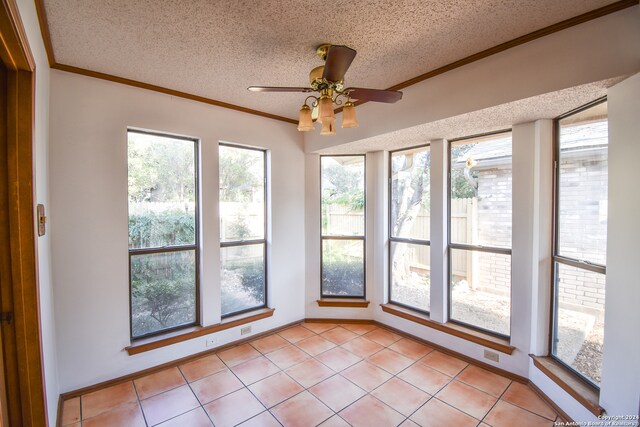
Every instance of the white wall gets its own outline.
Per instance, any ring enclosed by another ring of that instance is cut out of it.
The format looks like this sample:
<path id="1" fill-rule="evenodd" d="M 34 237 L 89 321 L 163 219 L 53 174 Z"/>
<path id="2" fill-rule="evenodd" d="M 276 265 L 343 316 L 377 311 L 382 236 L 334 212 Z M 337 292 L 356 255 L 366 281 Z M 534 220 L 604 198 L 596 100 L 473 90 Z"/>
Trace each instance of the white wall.
<path id="1" fill-rule="evenodd" d="M 609 89 L 608 95 L 609 133 L 608 177 L 609 181 L 607 263 L 604 350 L 601 393 L 601 405 L 611 414 L 639 414 L 640 395 L 640 229 L 637 224 L 640 213 L 640 202 L 638 187 L 640 180 L 640 169 L 637 164 L 640 157 L 640 74 L 637 74 Z"/>
<path id="2" fill-rule="evenodd" d="M 195 137 L 201 140 L 202 202 L 202 288 L 203 324 L 219 322 L 219 278 L 217 144 L 221 141 L 268 148 L 271 156 L 271 225 L 268 304 L 276 309 L 275 316 L 253 323 L 253 334 L 304 318 L 305 267 L 304 155 L 301 137 L 292 125 L 140 89 L 58 71 L 51 71 L 50 133 L 50 156 L 52 241 L 59 357 L 60 391 L 65 392 L 206 350 L 204 337 L 129 357 L 123 349 L 129 345 L 128 222 L 127 209 L 127 126 Z M 239 327 L 216 333 L 219 345 L 240 339 Z"/>
<path id="3" fill-rule="evenodd" d="M 35 163 L 35 196 L 36 204 L 43 204 L 48 211 L 50 206 L 48 157 L 49 153 L 49 76 L 50 72 L 46 53 L 41 35 L 34 2 L 29 0 L 17 0 L 19 11 L 27 36 L 30 48 L 36 63 L 35 82 L 35 121 L 34 125 Z M 42 351 L 48 421 L 50 425 L 55 425 L 56 421 L 59 394 L 54 305 L 53 284 L 51 270 L 51 231 L 55 224 L 49 223 L 47 227 L 48 231 L 46 235 L 38 238 L 37 244 L 38 270 Z"/>
<path id="4" fill-rule="evenodd" d="M 395 104 L 368 103 L 358 107 L 359 128 L 340 133 L 330 138 L 323 137 L 316 132 L 305 135 L 306 152 L 311 152 L 378 135 L 538 95 L 623 75 L 637 72 L 639 66 L 637 53 L 640 49 L 640 6 L 634 6 L 507 50 L 403 89 L 403 100 Z M 440 138 L 448 135 L 433 135 Z"/>

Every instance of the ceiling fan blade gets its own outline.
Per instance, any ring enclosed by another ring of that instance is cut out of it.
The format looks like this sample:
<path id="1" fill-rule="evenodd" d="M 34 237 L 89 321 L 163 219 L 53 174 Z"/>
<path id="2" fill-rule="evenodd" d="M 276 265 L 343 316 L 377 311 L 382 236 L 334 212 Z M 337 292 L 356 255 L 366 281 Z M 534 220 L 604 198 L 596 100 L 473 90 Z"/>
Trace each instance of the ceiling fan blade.
<path id="1" fill-rule="evenodd" d="M 302 93 L 310 92 L 314 92 L 313 88 L 301 87 L 278 87 L 256 86 L 251 86 L 246 89 L 253 92 L 304 92 Z"/>
<path id="2" fill-rule="evenodd" d="M 328 51 L 324 67 L 323 78 L 329 81 L 335 82 L 343 80 L 346 73 L 356 55 L 356 51 L 346 46 L 338 45 L 332 45 L 328 50 Z"/>
<path id="3" fill-rule="evenodd" d="M 403 93 L 399 91 L 383 90 L 364 88 L 347 88 L 344 92 L 348 92 L 350 98 L 359 100 L 389 103 L 394 103 L 398 101 L 402 98 Z"/>

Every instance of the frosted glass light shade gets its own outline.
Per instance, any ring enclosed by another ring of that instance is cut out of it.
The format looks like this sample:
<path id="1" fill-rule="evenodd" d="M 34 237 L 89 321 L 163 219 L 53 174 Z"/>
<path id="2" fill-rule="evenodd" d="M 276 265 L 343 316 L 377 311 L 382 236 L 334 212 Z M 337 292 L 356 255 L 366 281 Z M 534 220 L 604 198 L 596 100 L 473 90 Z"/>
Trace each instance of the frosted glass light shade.
<path id="1" fill-rule="evenodd" d="M 311 114 L 311 110 L 309 106 L 305 104 L 302 107 L 299 113 L 299 117 L 298 130 L 303 132 L 310 131 L 314 129 L 314 127 Z"/>
<path id="2" fill-rule="evenodd" d="M 334 135 L 336 134 L 335 125 L 335 118 L 329 118 L 331 117 L 322 119 L 322 126 L 320 134 L 321 135 L 325 136 L 330 135 Z"/>
<path id="3" fill-rule="evenodd" d="M 333 107 L 333 101 L 331 97 L 324 94 L 320 99 L 319 104 L 319 119 L 322 120 L 326 118 L 335 118 Z"/>
<path id="4" fill-rule="evenodd" d="M 356 116 L 355 105 L 351 102 L 347 102 L 344 107 L 342 113 L 343 117 L 342 118 L 342 128 L 354 128 L 358 127 L 358 122 Z"/>

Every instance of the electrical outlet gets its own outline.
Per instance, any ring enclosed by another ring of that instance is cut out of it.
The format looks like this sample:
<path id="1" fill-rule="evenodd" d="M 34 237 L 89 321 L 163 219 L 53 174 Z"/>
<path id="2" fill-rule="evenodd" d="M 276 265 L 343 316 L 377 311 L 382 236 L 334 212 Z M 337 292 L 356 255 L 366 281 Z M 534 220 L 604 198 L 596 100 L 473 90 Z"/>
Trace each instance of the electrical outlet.
<path id="1" fill-rule="evenodd" d="M 240 329 L 242 330 L 240 331 L 241 335 L 251 334 L 251 326 L 247 326 Z"/>
<path id="2" fill-rule="evenodd" d="M 495 352 L 487 350 L 484 350 L 484 357 L 495 362 L 499 362 L 499 354 Z"/>
<path id="3" fill-rule="evenodd" d="M 210 337 L 212 338 L 207 338 L 205 343 L 206 347 L 213 347 L 217 346 L 218 342 L 218 341 L 217 337 Z"/>

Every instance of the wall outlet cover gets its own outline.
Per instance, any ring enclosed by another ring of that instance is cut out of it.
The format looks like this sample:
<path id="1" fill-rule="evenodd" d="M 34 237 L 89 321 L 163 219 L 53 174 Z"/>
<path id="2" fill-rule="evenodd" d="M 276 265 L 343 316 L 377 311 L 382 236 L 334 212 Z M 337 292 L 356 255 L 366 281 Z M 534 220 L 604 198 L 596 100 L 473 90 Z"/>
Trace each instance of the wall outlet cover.
<path id="1" fill-rule="evenodd" d="M 484 350 L 484 357 L 495 362 L 499 362 L 499 354 L 495 352 L 487 350 Z"/>

